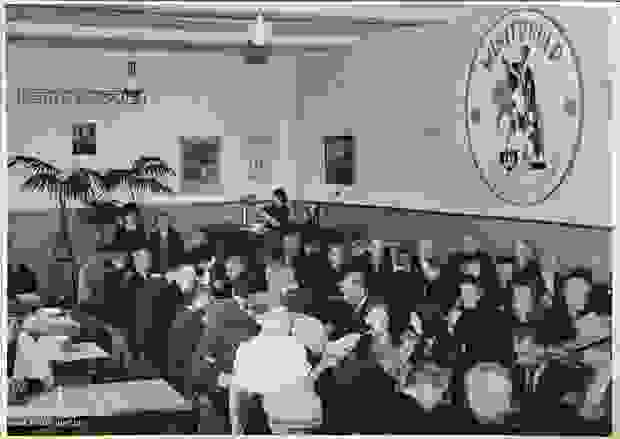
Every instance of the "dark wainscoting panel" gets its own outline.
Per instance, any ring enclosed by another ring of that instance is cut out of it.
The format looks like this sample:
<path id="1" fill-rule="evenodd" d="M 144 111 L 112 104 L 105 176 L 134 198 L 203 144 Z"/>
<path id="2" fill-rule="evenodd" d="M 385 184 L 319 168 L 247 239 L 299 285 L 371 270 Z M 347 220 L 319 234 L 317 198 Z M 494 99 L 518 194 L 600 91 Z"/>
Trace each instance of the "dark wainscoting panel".
<path id="1" fill-rule="evenodd" d="M 449 250 L 458 248 L 465 234 L 472 234 L 481 240 L 484 247 L 495 254 L 509 253 L 513 239 L 532 239 L 542 251 L 559 256 L 563 264 L 592 266 L 597 280 L 607 281 L 611 270 L 612 229 L 602 227 L 598 228 L 510 219 L 448 214 L 371 206 L 361 206 L 338 203 L 322 203 L 327 209 L 321 221 L 325 226 L 360 225 L 367 229 L 370 237 L 393 241 L 413 241 L 419 239 L 433 239 L 438 256 L 445 255 Z M 26 263 L 36 271 L 43 294 L 57 294 L 57 289 L 49 283 L 53 259 L 51 252 L 59 223 L 57 210 L 9 212 L 9 232 L 14 238 L 14 247 L 8 256 L 13 260 Z M 188 243 L 199 226 L 227 222 L 240 223 L 242 219 L 242 209 L 238 203 L 201 203 L 199 204 L 148 206 L 143 209 L 146 224 L 151 224 L 156 213 L 162 211 L 169 212 L 175 225 Z M 82 263 L 95 253 L 97 226 L 81 223 L 76 215 L 72 213 L 71 218 L 73 243 L 78 262 Z M 255 208 L 249 207 L 248 222 L 255 222 Z M 296 201 L 294 205 L 300 220 L 303 203 Z"/>
<path id="2" fill-rule="evenodd" d="M 12 260 L 28 264 L 37 274 L 40 290 L 44 296 L 59 294 L 60 285 L 52 285 L 50 281 L 59 277 L 52 272 L 54 259 L 52 253 L 55 241 L 55 234 L 59 229 L 58 210 L 17 211 L 9 212 L 8 230 L 14 239 L 14 246 L 9 255 Z M 191 240 L 193 232 L 203 225 L 215 224 L 227 222 L 238 223 L 242 222 L 242 210 L 238 203 L 197 204 L 149 206 L 143 208 L 145 225 L 151 225 L 156 214 L 163 211 L 169 213 L 175 226 L 187 242 Z M 97 241 L 97 232 L 104 230 L 99 226 L 82 222 L 75 211 L 69 211 L 73 246 L 78 263 L 85 263 L 89 257 L 96 253 Z M 255 220 L 255 208 L 248 208 L 250 222 Z"/>
<path id="3" fill-rule="evenodd" d="M 483 246 L 495 255 L 509 253 L 514 239 L 527 239 L 535 242 L 540 251 L 559 256 L 563 264 L 570 266 L 582 265 L 593 268 L 596 279 L 607 282 L 611 271 L 612 229 L 607 227 L 595 227 L 523 220 L 516 218 L 499 218 L 452 214 L 371 206 L 361 206 L 338 203 L 320 203 L 327 208 L 321 223 L 327 226 L 363 224 L 367 226 L 370 238 L 398 241 L 412 241 L 420 239 L 433 239 L 439 257 L 460 246 L 464 235 L 470 234 L 479 238 Z"/>

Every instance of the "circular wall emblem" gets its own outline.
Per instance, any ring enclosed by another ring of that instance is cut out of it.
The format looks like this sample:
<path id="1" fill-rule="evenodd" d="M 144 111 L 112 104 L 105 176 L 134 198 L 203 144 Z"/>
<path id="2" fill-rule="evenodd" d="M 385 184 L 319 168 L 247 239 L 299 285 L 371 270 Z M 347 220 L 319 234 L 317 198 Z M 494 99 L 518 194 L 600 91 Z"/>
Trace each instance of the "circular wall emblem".
<path id="1" fill-rule="evenodd" d="M 467 138 L 474 162 L 479 169 L 482 179 L 497 197 L 508 203 L 516 205 L 532 205 L 543 202 L 564 182 L 571 170 L 582 139 L 583 119 L 583 83 L 578 58 L 564 31 L 557 22 L 537 11 L 528 9 L 508 12 L 483 37 L 470 66 L 468 74 L 466 98 L 466 117 Z"/>

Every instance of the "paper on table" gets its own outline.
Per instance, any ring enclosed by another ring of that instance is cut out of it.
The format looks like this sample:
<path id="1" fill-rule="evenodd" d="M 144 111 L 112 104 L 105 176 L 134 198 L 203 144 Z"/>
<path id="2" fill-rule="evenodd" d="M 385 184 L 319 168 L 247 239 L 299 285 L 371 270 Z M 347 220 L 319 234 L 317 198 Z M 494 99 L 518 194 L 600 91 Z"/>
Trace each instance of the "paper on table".
<path id="1" fill-rule="evenodd" d="M 50 378 L 52 375 L 50 360 L 58 355 L 59 346 L 57 342 L 53 337 L 43 336 L 36 339 L 29 334 L 23 332 L 18 336 L 17 343 L 17 349 L 14 367 L 14 376 L 19 379 L 26 378 L 39 379 L 44 381 Z"/>
<path id="2" fill-rule="evenodd" d="M 362 334 L 358 333 L 352 333 L 346 335 L 338 340 L 332 341 L 327 343 L 325 350 L 325 352 L 328 356 L 343 357 L 353 350 L 362 336 Z"/>
<path id="3" fill-rule="evenodd" d="M 191 410 L 191 402 L 187 401 L 173 389 L 163 379 L 129 382 L 119 382 L 73 387 L 68 386 L 63 389 L 61 398 L 54 392 L 45 393 L 37 397 L 24 406 L 10 406 L 8 412 L 9 419 L 39 416 L 54 416 L 65 417 L 88 416 L 109 416 L 128 413 L 137 413 L 147 411 L 180 411 Z"/>

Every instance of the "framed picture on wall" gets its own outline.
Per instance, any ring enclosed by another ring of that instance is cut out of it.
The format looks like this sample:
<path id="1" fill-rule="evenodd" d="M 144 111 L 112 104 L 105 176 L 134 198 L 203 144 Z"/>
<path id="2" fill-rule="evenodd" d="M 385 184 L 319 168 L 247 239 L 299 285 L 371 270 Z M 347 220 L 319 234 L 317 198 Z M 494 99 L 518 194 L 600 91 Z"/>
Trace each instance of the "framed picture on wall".
<path id="1" fill-rule="evenodd" d="M 74 123 L 72 126 L 72 155 L 96 155 L 96 122 L 87 122 L 85 123 Z"/>
<path id="2" fill-rule="evenodd" d="M 220 189 L 221 181 L 221 136 L 211 136 L 209 137 L 180 137 L 179 140 L 181 151 L 181 192 L 194 193 L 216 192 Z"/>
<path id="3" fill-rule="evenodd" d="M 350 186 L 355 185 L 355 137 L 348 135 L 343 136 L 323 136 L 323 143 L 324 169 L 324 175 L 325 184 L 335 185 Z"/>

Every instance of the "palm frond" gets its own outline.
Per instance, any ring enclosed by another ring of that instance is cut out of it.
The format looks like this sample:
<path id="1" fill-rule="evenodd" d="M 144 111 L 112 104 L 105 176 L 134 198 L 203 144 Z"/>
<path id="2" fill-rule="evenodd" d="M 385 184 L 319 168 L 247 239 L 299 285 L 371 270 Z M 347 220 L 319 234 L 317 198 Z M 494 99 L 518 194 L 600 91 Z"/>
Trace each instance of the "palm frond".
<path id="1" fill-rule="evenodd" d="M 99 174 L 95 171 L 82 168 L 72 173 L 62 182 L 63 188 L 63 196 L 67 199 L 77 200 L 86 203 L 91 200 L 96 199 L 104 190 L 102 180 Z"/>
<path id="2" fill-rule="evenodd" d="M 134 169 L 108 169 L 103 175 L 103 184 L 107 191 L 111 191 L 116 189 L 122 186 L 128 186 L 130 181 L 138 175 Z"/>
<path id="3" fill-rule="evenodd" d="M 141 156 L 140 158 L 132 162 L 131 169 L 135 171 L 138 175 L 143 176 L 155 177 L 174 176 L 176 175 L 175 171 L 167 163 L 167 162 L 157 157 L 151 157 Z"/>
<path id="4" fill-rule="evenodd" d="M 23 191 L 42 192 L 48 192 L 52 197 L 56 198 L 62 195 L 62 189 L 63 181 L 54 175 L 46 174 L 36 174 L 29 177 L 26 181 L 22 183 L 21 188 Z"/>
<path id="5" fill-rule="evenodd" d="M 62 174 L 62 171 L 58 168 L 49 163 L 35 157 L 28 156 L 22 155 L 17 155 L 10 158 L 8 164 L 8 168 L 12 168 L 17 166 L 21 166 L 30 170 L 35 174 L 46 174 L 58 176 Z"/>
<path id="6" fill-rule="evenodd" d="M 129 189 L 138 192 L 165 193 L 173 193 L 173 190 L 168 186 L 160 182 L 156 178 L 150 177 L 137 177 L 131 181 L 129 185 Z"/>
<path id="7" fill-rule="evenodd" d="M 90 207 L 97 209 L 117 209 L 122 208 L 123 204 L 122 202 L 115 200 L 108 201 L 98 200 L 92 200 L 87 203 L 86 204 Z"/>

